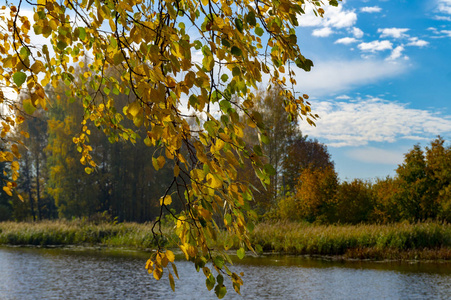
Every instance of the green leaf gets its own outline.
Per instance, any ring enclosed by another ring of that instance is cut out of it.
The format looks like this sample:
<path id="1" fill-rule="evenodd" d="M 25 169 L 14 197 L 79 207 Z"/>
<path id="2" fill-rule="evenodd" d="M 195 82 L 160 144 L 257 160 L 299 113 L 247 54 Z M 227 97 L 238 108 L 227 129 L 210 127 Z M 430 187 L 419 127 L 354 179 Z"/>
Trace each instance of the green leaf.
<path id="1" fill-rule="evenodd" d="M 243 259 L 245 255 L 245 249 L 241 247 L 241 248 L 237 250 L 237 255 L 239 259 Z"/>
<path id="2" fill-rule="evenodd" d="M 308 72 L 312 69 L 310 68 L 313 67 L 313 62 L 311 60 L 307 59 L 306 58 L 303 62 L 300 58 L 297 58 L 295 61 L 295 62 L 298 67 L 303 69 Z"/>
<path id="3" fill-rule="evenodd" d="M 235 46 L 232 46 L 231 51 L 232 54 L 236 56 L 241 56 L 242 54 L 242 50 L 239 48 Z"/>
<path id="4" fill-rule="evenodd" d="M 255 251 L 260 254 L 261 253 L 263 253 L 263 249 L 261 245 L 257 244 L 256 246 L 255 244 Z"/>
<path id="5" fill-rule="evenodd" d="M 241 19 L 237 18 L 235 20 L 235 25 L 238 31 L 241 33 L 243 32 L 243 23 Z"/>
<path id="6" fill-rule="evenodd" d="M 24 110 L 26 114 L 32 115 L 36 109 L 36 108 L 33 104 L 32 106 L 31 100 L 27 99 L 29 100 L 24 100 L 22 105 Z"/>
<path id="7" fill-rule="evenodd" d="M 264 30 L 260 27 L 256 27 L 254 31 L 256 35 L 257 34 L 258 36 L 262 36 L 264 34 Z"/>
<path id="8" fill-rule="evenodd" d="M 246 21 L 249 25 L 254 26 L 256 25 L 256 21 L 255 14 L 253 10 L 251 10 L 246 16 Z"/>
<path id="9" fill-rule="evenodd" d="M 231 45 L 229 41 L 227 39 L 223 38 L 221 41 L 221 44 L 226 47 L 230 47 Z"/>
<path id="10" fill-rule="evenodd" d="M 195 40 L 193 43 L 196 50 L 197 50 L 201 49 L 202 45 L 202 44 L 199 40 Z"/>
<path id="11" fill-rule="evenodd" d="M 269 137 L 265 135 L 263 133 L 260 137 L 262 143 L 267 144 L 271 143 L 270 142 Z"/>
<path id="12" fill-rule="evenodd" d="M 224 259 L 223 257 L 218 255 L 214 259 L 214 263 L 220 270 L 223 267 L 224 263 Z M 218 278 L 218 282 L 219 284 L 219 280 Z M 218 276 L 220 276 L 219 274 Z"/>
<path id="13" fill-rule="evenodd" d="M 13 79 L 14 83 L 19 87 L 25 82 L 27 77 L 25 73 L 20 71 L 15 73 L 14 72 Z"/>
<path id="14" fill-rule="evenodd" d="M 224 285 L 220 285 L 218 284 L 215 288 L 215 293 L 219 299 L 221 299 L 226 295 L 227 291 L 225 286 Z"/>
<path id="15" fill-rule="evenodd" d="M 210 273 L 208 277 L 206 279 L 206 286 L 209 291 L 212 290 L 215 285 L 216 281 L 214 275 Z"/>
<path id="16" fill-rule="evenodd" d="M 68 46 L 66 42 L 62 41 L 58 41 L 56 46 L 57 46 L 58 49 L 62 51 L 66 49 L 67 45 Z"/>
<path id="17" fill-rule="evenodd" d="M 223 74 L 221 77 L 221 79 L 224 83 L 225 82 L 228 80 L 228 75 L 227 74 Z"/>
<path id="18" fill-rule="evenodd" d="M 227 113 L 228 109 L 232 108 L 231 107 L 231 105 L 229 101 L 225 100 L 221 100 L 219 104 L 221 109 L 224 113 Z"/>
<path id="19" fill-rule="evenodd" d="M 20 56 L 23 60 L 27 58 L 30 54 L 30 52 L 27 47 L 22 47 L 20 50 Z"/>
<path id="20" fill-rule="evenodd" d="M 232 75 L 235 76 L 239 76 L 241 73 L 240 68 L 237 66 L 235 66 L 232 70 Z"/>
<path id="21" fill-rule="evenodd" d="M 264 164 L 264 169 L 267 174 L 272 175 L 276 175 L 276 171 L 272 165 L 270 164 L 266 164 L 265 166 Z"/>
<path id="22" fill-rule="evenodd" d="M 338 6 L 338 1 L 336 0 L 329 0 L 329 4 L 332 6 L 336 6 L 334 7 Z"/>
<path id="23" fill-rule="evenodd" d="M 254 151 L 257 155 L 262 156 L 263 156 L 263 153 L 261 148 L 260 145 L 255 145 L 253 148 Z"/>
<path id="24" fill-rule="evenodd" d="M 78 27 L 79 33 L 79 39 L 83 41 L 85 40 L 87 36 L 86 31 L 84 27 Z"/>

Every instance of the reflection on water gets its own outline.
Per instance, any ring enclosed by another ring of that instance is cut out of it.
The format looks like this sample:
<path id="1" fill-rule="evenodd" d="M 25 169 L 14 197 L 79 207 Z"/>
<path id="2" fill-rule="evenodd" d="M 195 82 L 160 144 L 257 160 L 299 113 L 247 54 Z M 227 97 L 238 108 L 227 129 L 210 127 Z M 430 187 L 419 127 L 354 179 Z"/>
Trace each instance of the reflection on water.
<path id="1" fill-rule="evenodd" d="M 0 248 L 0 299 L 185 299 L 215 299 L 214 293 L 206 291 L 204 274 L 196 272 L 193 265 L 184 261 L 178 261 L 177 266 L 181 280 L 176 282 L 176 293 L 172 292 L 166 278 L 158 282 L 149 276 L 143 266 L 149 254 L 133 251 L 89 251 L 77 249 L 50 249 Z M 451 264 L 447 263 L 436 264 L 430 263 L 415 264 L 401 263 L 349 262 L 338 262 L 287 256 L 272 256 L 270 257 L 250 257 L 236 263 L 233 267 L 236 272 L 244 272 L 245 285 L 242 289 L 242 296 L 237 295 L 230 286 L 225 299 L 449 299 L 451 295 Z"/>

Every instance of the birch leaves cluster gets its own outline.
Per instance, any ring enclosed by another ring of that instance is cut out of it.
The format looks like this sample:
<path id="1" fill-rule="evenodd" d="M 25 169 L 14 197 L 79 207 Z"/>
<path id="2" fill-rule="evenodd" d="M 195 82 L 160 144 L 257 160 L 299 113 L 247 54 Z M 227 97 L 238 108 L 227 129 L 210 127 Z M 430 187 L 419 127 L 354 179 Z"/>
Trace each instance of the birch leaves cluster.
<path id="1" fill-rule="evenodd" d="M 324 12 L 321 1 L 307 0 L 276 0 L 272 1 L 226 0 L 20 0 L 1 8 L 0 83 L 21 95 L 23 104 L 19 105 L 2 93 L 0 99 L 12 112 L 2 114 L 2 146 L 0 160 L 12 162 L 13 179 L 18 176 L 17 144 L 7 136 L 14 126 L 24 120 L 21 113 L 30 114 L 38 106 L 47 108 L 46 86 L 66 85 L 69 101 L 83 102 L 84 114 L 79 134 L 73 138 L 87 173 L 96 172 L 96 163 L 91 156 L 90 135 L 92 130 L 102 130 L 113 141 L 123 139 L 133 143 L 142 140 L 145 144 L 159 148 L 151 158 L 156 169 L 162 168 L 170 159 L 174 166 L 174 178 L 161 200 L 161 214 L 170 208 L 173 201 L 181 201 L 184 209 L 179 215 L 174 215 L 180 248 L 188 260 L 192 261 L 207 275 L 207 288 L 214 288 L 218 297 L 226 294 L 222 275 L 231 279 L 238 293 L 243 280 L 226 267 L 228 243 L 218 245 L 217 236 L 222 229 L 232 232 L 240 239 L 239 257 L 247 250 L 254 250 L 247 237 L 256 213 L 249 210 L 249 203 L 252 199 L 252 190 L 248 183 L 237 181 L 237 174 L 246 159 L 250 160 L 260 180 L 267 184 L 274 169 L 265 162 L 259 147 L 248 148 L 243 140 L 243 128 L 250 126 L 259 132 L 261 143 L 268 142 L 262 116 L 252 109 L 255 97 L 254 92 L 262 81 L 279 88 L 284 99 L 285 110 L 294 118 L 299 115 L 310 124 L 314 124 L 315 117 L 305 96 L 294 94 L 295 72 L 301 69 L 308 71 L 314 64 L 301 54 L 296 33 L 299 19 L 308 9 L 321 17 Z M 173 256 L 159 248 L 146 267 L 159 280 L 168 262 L 173 263 Z M 131 119 L 136 127 L 146 128 L 147 136 L 138 136 L 134 129 L 122 125 L 125 118 Z M 113 98 L 118 94 L 128 95 L 129 101 L 125 107 L 118 107 Z M 12 193 L 14 180 L 6 184 L 5 192 Z M 154 228 L 155 235 L 162 234 L 157 221 Z M 217 270 L 218 276 L 214 277 L 207 264 Z M 36 35 L 47 42 L 34 43 Z M 325 4 L 337 5 L 337 0 L 330 0 Z M 27 18 L 26 11 L 31 11 L 32 19 Z M 168 269 L 170 280 L 174 276 Z"/>

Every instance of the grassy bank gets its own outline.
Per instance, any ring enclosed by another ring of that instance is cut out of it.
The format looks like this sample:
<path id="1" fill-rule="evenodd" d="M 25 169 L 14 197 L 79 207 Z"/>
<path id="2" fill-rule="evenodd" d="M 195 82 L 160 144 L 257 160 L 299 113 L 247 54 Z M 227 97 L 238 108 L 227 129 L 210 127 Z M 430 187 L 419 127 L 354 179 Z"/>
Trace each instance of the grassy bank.
<path id="1" fill-rule="evenodd" d="M 371 259 L 390 259 L 451 260 L 451 224 L 421 223 L 412 224 L 404 223 L 385 225 L 314 225 L 302 223 L 284 222 L 274 222 L 272 223 L 261 223 L 257 225 L 251 235 L 251 239 L 254 244 L 260 244 L 265 252 L 270 252 L 303 255 L 330 255 L 348 258 Z M 124 247 L 138 249 L 154 248 L 156 244 L 149 224 L 124 223 L 116 224 L 105 223 L 96 225 L 80 221 L 47 221 L 34 223 L 24 223 L 6 222 L 0 223 L 0 244 L 19 245 L 101 245 L 113 247 Z M 161 242 L 167 247 L 176 247 L 170 227 L 164 227 L 164 234 L 170 238 Z"/>
<path id="2" fill-rule="evenodd" d="M 434 260 L 438 259 L 451 260 L 451 225 L 436 223 L 402 223 L 386 225 L 316 225 L 288 222 L 276 222 L 272 223 L 262 223 L 256 226 L 251 236 L 252 241 L 261 245 L 264 251 L 303 255 L 330 255 L 341 256 L 345 258 L 374 259 L 413 259 Z"/>
<path id="3" fill-rule="evenodd" d="M 102 245 L 107 246 L 135 248 L 140 249 L 153 248 L 157 245 L 157 241 L 153 238 L 152 225 L 148 224 L 127 223 L 115 224 L 108 223 L 96 224 L 92 224 L 81 221 L 45 221 L 41 222 L 31 223 L 0 222 L 0 244 L 17 245 L 39 245 L 43 246 L 58 245 Z M 175 246 L 174 241 L 170 238 L 159 242 L 164 246 L 171 247 Z M 172 234 L 168 228 L 164 228 L 163 233 L 171 238 Z"/>

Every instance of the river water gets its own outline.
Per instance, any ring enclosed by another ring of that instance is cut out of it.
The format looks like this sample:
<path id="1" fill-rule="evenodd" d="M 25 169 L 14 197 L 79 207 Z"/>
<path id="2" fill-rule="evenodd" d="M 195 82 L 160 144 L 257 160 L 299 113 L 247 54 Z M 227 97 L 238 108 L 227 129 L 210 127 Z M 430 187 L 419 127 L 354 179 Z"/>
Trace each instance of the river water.
<path id="1" fill-rule="evenodd" d="M 183 260 L 177 261 L 180 280 L 176 280 L 176 292 L 171 290 L 166 276 L 157 282 L 143 269 L 148 254 L 136 251 L 114 250 L 89 250 L 77 248 L 64 249 L 16 248 L 0 247 L 0 300 L 53 299 L 215 299 L 214 292 L 206 290 L 203 272 L 197 273 L 193 265 Z M 235 272 L 245 272 L 241 295 L 236 294 L 229 285 L 228 292 L 224 299 L 417 299 L 451 299 L 451 263 L 416 263 L 347 261 L 343 262 L 288 256 L 267 256 L 263 257 L 249 257 L 235 263 L 232 267 Z"/>

